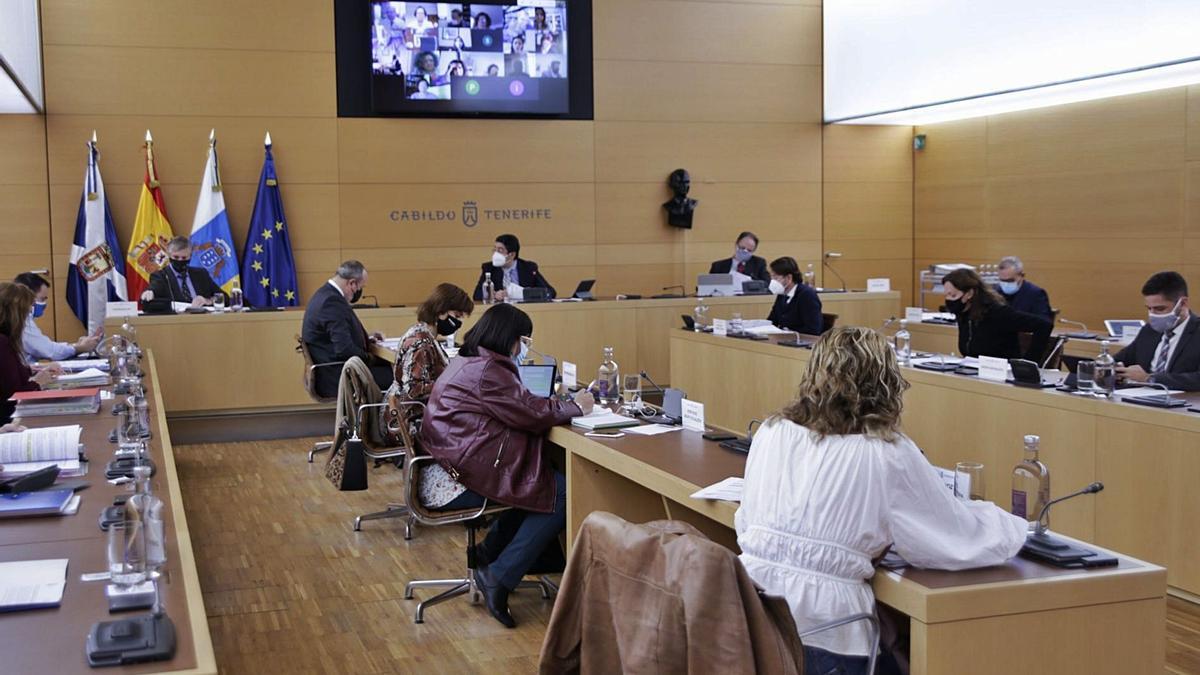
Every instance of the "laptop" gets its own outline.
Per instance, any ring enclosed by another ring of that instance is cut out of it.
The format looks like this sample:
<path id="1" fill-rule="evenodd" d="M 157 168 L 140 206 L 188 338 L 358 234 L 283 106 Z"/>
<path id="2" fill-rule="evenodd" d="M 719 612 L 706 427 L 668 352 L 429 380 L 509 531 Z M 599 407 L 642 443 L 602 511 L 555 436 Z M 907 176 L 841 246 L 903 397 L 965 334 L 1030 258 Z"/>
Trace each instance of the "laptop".
<path id="1" fill-rule="evenodd" d="M 556 377 L 557 364 L 527 364 L 518 366 L 519 376 L 525 388 L 537 397 L 548 398 L 552 395 Z"/>
<path id="2" fill-rule="evenodd" d="M 595 283 L 595 279 L 594 279 L 580 281 L 572 297 L 583 300 L 594 300 L 592 289 Z"/>
<path id="3" fill-rule="evenodd" d="M 732 274 L 700 274 L 697 279 L 697 296 L 734 296 L 738 294 L 739 288 L 734 282 L 734 278 Z"/>
<path id="4" fill-rule="evenodd" d="M 1110 337 L 1120 339 L 1123 337 L 1125 329 L 1131 327 L 1140 330 L 1145 324 L 1144 320 L 1136 319 L 1131 320 L 1103 320 Z"/>

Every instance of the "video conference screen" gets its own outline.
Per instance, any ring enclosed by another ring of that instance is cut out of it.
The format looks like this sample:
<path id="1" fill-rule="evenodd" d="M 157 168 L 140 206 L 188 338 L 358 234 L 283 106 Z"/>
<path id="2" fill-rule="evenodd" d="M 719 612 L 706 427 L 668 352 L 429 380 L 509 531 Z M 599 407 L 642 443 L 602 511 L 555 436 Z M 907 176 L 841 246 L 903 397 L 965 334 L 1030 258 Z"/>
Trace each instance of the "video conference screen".
<path id="1" fill-rule="evenodd" d="M 371 78 L 372 109 L 380 113 L 510 113 L 560 115 L 570 112 L 568 21 L 567 0 L 516 0 L 506 3 L 370 2 Z"/>

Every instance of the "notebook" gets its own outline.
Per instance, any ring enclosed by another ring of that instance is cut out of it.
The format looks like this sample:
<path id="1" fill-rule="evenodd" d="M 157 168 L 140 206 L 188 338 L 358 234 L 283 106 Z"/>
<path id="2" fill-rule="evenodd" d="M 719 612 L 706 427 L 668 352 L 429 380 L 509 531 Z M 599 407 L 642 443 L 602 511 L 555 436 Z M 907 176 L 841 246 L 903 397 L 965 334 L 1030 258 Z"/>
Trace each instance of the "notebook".
<path id="1" fill-rule="evenodd" d="M 65 584 L 68 559 L 50 559 L 46 560 L 17 561 L 0 563 L 0 611 L 13 611 L 60 606 L 62 600 Z"/>
<path id="2" fill-rule="evenodd" d="M 572 418 L 571 425 L 589 430 L 606 429 L 635 426 L 640 423 L 637 419 L 617 414 L 605 408 L 595 408 L 591 414 L 585 416 Z"/>
<path id="3" fill-rule="evenodd" d="M 74 490 L 69 489 L 45 490 L 0 496 L 0 519 L 39 516 L 61 515 L 74 495 Z"/>
<path id="4" fill-rule="evenodd" d="M 95 387 L 81 389 L 28 391 L 15 393 L 10 400 L 17 402 L 14 418 L 46 416 L 90 414 L 98 412 L 100 407 L 100 389 Z"/>
<path id="5" fill-rule="evenodd" d="M 9 478 L 20 476 L 57 464 L 60 469 L 60 478 L 83 474 L 80 458 L 80 441 L 82 429 L 77 425 L 26 429 L 22 432 L 0 434 L 0 464 L 3 468 L 0 477 Z"/>

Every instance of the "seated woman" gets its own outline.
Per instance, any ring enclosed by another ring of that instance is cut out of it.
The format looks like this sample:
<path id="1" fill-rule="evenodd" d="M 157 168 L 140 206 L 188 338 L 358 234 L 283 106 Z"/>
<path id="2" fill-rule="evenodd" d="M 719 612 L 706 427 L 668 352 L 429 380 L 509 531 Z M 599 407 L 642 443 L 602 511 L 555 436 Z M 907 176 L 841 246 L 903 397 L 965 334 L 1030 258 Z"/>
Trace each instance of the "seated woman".
<path id="1" fill-rule="evenodd" d="M 34 293 L 23 285 L 4 281 L 0 286 L 0 425 L 5 425 L 12 421 L 16 404 L 8 400 L 17 392 L 37 390 L 52 381 L 58 371 L 54 368 L 39 369 L 35 372 L 26 362 L 22 338 L 24 333 L 26 321 L 30 320 L 35 298 Z"/>
<path id="2" fill-rule="evenodd" d="M 957 319 L 959 352 L 964 356 L 988 356 L 1004 358 L 1023 358 L 1041 364 L 1054 325 L 1045 318 L 1014 310 L 1005 303 L 1002 297 L 972 269 L 957 269 L 942 278 L 947 310 L 955 314 Z M 1032 339 L 1027 350 L 1022 354 L 1018 336 L 1022 332 L 1032 333 Z"/>
<path id="3" fill-rule="evenodd" d="M 793 258 L 784 256 L 771 262 L 769 268 L 771 281 L 769 287 L 776 298 L 768 319 L 774 326 L 806 335 L 821 335 L 823 327 L 822 303 L 814 288 L 803 284 L 801 273 L 797 263 Z"/>
<path id="4" fill-rule="evenodd" d="M 507 606 L 508 594 L 531 569 L 545 548 L 558 548 L 557 536 L 565 529 L 566 483 L 564 475 L 554 470 L 542 452 L 543 436 L 550 428 L 591 412 L 594 398 L 586 390 L 577 393 L 573 403 L 534 396 L 521 383 L 516 366 L 531 343 L 532 323 L 528 315 L 511 304 L 493 305 L 466 335 L 460 351 L 433 386 L 419 436 L 423 447 L 461 487 L 461 492 L 441 508 L 449 510 L 480 507 L 486 500 L 515 507 L 501 515 L 486 537 L 474 575 L 492 616 L 509 628 L 516 626 Z"/>
<path id="5" fill-rule="evenodd" d="M 874 611 L 874 598 L 869 581 L 874 573 L 873 561 L 890 547 L 914 566 L 953 570 L 999 564 L 1017 554 L 1026 538 L 1027 522 L 986 501 L 961 501 L 948 491 L 916 445 L 899 431 L 903 392 L 908 388 L 887 339 L 869 328 L 834 328 L 818 342 L 800 384 L 798 398 L 772 417 L 755 436 L 747 459 L 743 499 L 734 519 L 742 558 L 749 575 L 770 594 L 786 597 L 800 632 L 831 620 Z M 864 673 L 871 647 L 864 624 L 850 624 L 806 639 L 805 671 Z"/>

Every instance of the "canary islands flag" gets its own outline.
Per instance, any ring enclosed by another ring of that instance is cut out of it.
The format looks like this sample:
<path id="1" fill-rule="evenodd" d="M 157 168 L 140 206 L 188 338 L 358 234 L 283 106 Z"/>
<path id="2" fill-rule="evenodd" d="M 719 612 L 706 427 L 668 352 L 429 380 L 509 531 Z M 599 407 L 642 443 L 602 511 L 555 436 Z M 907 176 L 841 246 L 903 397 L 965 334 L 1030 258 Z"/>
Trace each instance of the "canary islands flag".
<path id="1" fill-rule="evenodd" d="M 67 284 L 67 300 L 74 313 L 86 327 L 89 334 L 94 334 L 102 327 L 105 319 L 107 302 L 125 300 L 127 296 L 124 259 L 120 257 L 120 249 L 99 166 L 99 154 L 94 135 L 88 145 L 88 159 L 83 191 L 77 217 L 74 239 L 69 258 L 69 270 Z"/>
<path id="2" fill-rule="evenodd" d="M 145 145 L 146 170 L 126 260 L 132 271 L 128 278 L 128 297 L 140 302 L 142 293 L 149 286 L 149 276 L 167 264 L 166 245 L 173 236 L 172 229 L 165 212 L 165 207 L 153 156 L 153 140 L 147 130 Z"/>
<path id="3" fill-rule="evenodd" d="M 223 197 L 214 131 L 210 136 L 209 151 L 201 185 L 190 238 L 193 249 L 192 265 L 206 269 L 214 281 L 228 295 L 236 284 L 240 286 L 238 267 L 233 246 L 233 240 Z"/>
<path id="4" fill-rule="evenodd" d="M 294 261 L 272 154 L 270 136 L 268 133 L 265 142 L 265 157 L 249 229 L 242 257 L 242 273 L 245 301 L 255 307 L 298 305 L 298 289 Z"/>

